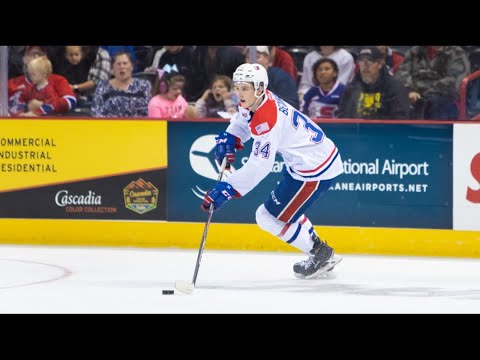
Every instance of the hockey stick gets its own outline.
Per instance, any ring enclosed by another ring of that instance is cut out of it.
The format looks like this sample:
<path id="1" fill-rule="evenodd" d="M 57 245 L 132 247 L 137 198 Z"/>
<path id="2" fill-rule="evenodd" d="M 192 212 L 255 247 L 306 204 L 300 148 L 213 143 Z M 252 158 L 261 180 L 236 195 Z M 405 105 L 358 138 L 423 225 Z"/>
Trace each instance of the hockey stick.
<path id="1" fill-rule="evenodd" d="M 195 286 L 198 273 L 207 235 L 213 212 L 214 206 L 212 202 L 209 208 L 208 217 L 204 229 L 202 239 L 200 245 L 199 251 L 197 257 L 195 269 L 191 284 L 185 281 L 180 280 L 176 280 L 175 285 L 176 289 L 185 293 L 190 294 L 194 291 Z M 221 181 L 226 167 L 227 162 L 226 155 L 223 159 L 219 175 L 217 179 L 217 182 Z"/>

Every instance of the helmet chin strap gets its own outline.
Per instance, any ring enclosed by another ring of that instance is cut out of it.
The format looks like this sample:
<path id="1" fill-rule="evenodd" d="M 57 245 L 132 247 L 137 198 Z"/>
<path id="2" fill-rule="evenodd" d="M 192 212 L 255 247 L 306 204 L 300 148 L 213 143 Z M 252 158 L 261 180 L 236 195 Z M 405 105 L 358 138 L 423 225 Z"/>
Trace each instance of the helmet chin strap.
<path id="1" fill-rule="evenodd" d="M 256 89 L 254 95 L 256 99 L 248 108 L 250 109 L 259 102 L 259 99 L 263 99 L 263 95 L 265 94 L 265 91 L 261 91 L 263 92 L 259 95 L 256 94 L 257 90 Z"/>

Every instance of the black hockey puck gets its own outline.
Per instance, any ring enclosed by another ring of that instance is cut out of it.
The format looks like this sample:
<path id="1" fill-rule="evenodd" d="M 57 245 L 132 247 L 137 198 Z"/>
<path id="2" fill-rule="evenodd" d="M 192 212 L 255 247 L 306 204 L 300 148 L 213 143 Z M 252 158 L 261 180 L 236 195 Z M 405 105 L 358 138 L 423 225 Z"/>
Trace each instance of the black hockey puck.
<path id="1" fill-rule="evenodd" d="M 174 290 L 162 290 L 162 295 L 169 295 L 174 294 Z"/>

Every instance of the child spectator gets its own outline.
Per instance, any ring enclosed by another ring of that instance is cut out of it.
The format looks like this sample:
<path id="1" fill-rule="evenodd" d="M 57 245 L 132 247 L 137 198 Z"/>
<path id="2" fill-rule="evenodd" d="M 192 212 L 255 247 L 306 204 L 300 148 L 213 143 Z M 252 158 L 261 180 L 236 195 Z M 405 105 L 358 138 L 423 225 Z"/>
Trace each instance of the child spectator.
<path id="1" fill-rule="evenodd" d="M 334 117 L 335 112 L 338 108 L 340 98 L 346 86 L 338 80 L 338 66 L 335 61 L 329 58 L 321 58 L 312 66 L 313 80 L 313 84 L 316 86 L 311 87 L 305 94 L 303 99 L 304 103 L 302 108 L 302 112 L 308 115 L 313 119 L 318 118 L 330 118 Z"/>
<path id="2" fill-rule="evenodd" d="M 54 89 L 48 82 L 48 77 L 52 72 L 52 63 L 44 56 L 33 59 L 29 63 L 27 69 L 31 83 L 22 93 L 19 99 L 17 116 L 31 117 L 49 114 L 55 112 L 55 108 L 58 107 L 58 97 Z"/>
<path id="3" fill-rule="evenodd" d="M 27 67 L 30 61 L 35 58 L 43 56 L 46 57 L 46 51 L 44 47 L 38 46 L 26 46 L 23 58 L 24 70 L 24 75 L 12 78 L 8 80 L 9 113 L 16 114 L 18 111 L 18 101 L 23 91 L 31 85 L 31 81 L 28 74 Z M 77 100 L 66 78 L 60 75 L 52 73 L 48 78 L 48 82 L 54 89 L 59 99 L 58 104 L 55 110 L 56 113 L 66 113 L 71 111 L 77 106 Z"/>
<path id="4" fill-rule="evenodd" d="M 335 61 L 339 69 L 338 75 L 339 81 L 346 85 L 353 79 L 355 67 L 355 62 L 353 56 L 345 49 L 334 46 L 319 46 L 319 48 L 307 54 L 303 63 L 303 73 L 298 88 L 299 97 L 301 101 L 307 90 L 313 85 L 312 80 L 313 80 L 312 65 L 318 60 L 325 57 L 329 58 Z"/>
<path id="5" fill-rule="evenodd" d="M 97 46 L 66 46 L 63 58 L 59 63 L 57 72 L 66 77 L 77 98 L 79 107 L 90 107 L 95 88 L 99 81 L 103 80 L 108 81 L 111 75 L 111 58 L 106 50 Z"/>
<path id="6" fill-rule="evenodd" d="M 185 77 L 182 75 L 175 72 L 171 73 L 164 70 L 158 70 L 158 76 L 153 85 L 153 95 L 148 104 L 148 117 L 157 118 L 184 118 L 188 105 L 188 103 L 182 95 L 182 93 L 185 83 Z"/>
<path id="7" fill-rule="evenodd" d="M 64 76 L 68 81 L 73 90 L 78 97 L 79 93 L 78 84 L 86 82 L 88 79 L 88 74 L 90 69 L 91 63 L 87 61 L 86 54 L 86 49 L 81 46 L 65 46 L 64 49 L 65 49 L 64 58 L 60 63 L 58 69 L 58 73 Z"/>
<path id="8" fill-rule="evenodd" d="M 227 75 L 217 75 L 213 81 L 210 88 L 205 91 L 201 98 L 198 99 L 195 104 L 195 117 L 204 118 L 218 118 L 222 117 L 218 112 L 226 112 L 233 113 L 237 112 L 237 105 L 233 98 L 231 93 L 232 81 Z"/>

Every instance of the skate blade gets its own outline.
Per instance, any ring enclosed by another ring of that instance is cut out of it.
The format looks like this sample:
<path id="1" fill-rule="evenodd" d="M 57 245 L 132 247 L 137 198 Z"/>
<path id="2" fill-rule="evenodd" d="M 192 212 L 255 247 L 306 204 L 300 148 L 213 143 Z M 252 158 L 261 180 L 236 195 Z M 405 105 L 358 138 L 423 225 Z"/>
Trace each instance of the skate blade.
<path id="1" fill-rule="evenodd" d="M 326 273 L 333 270 L 333 269 L 338 263 L 342 261 L 343 257 L 335 254 L 334 255 L 331 259 L 330 258 L 327 262 L 323 267 L 319 269 L 314 273 L 310 275 L 304 276 L 300 274 L 294 273 L 294 274 L 297 278 L 304 279 L 310 279 L 318 277 L 321 275 L 325 275 L 325 273 Z"/>

